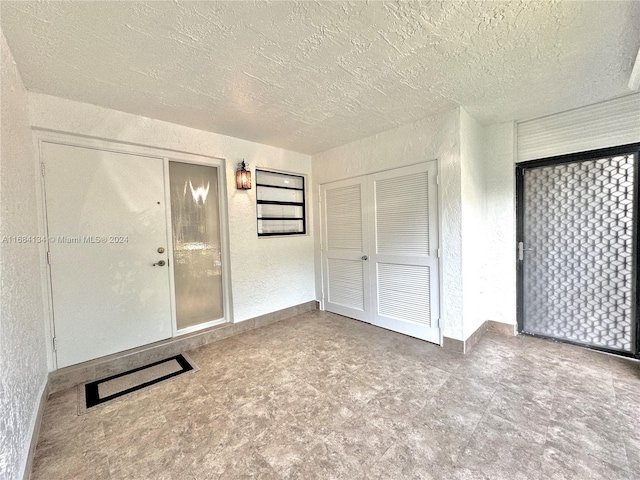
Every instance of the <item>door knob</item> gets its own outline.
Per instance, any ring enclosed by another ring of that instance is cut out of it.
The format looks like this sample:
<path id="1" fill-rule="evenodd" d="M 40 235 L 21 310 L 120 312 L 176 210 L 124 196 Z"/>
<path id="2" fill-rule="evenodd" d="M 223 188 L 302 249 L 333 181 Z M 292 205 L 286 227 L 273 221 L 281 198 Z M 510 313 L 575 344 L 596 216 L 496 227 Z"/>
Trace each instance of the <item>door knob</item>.
<path id="1" fill-rule="evenodd" d="M 163 260 L 162 260 L 158 261 L 159 262 L 153 264 L 153 266 L 161 266 L 161 267 L 165 265 L 167 263 Z"/>
<path id="2" fill-rule="evenodd" d="M 368 257 L 369 256 L 365 255 L 361 257 L 361 259 L 366 261 L 367 259 L 368 261 Z"/>

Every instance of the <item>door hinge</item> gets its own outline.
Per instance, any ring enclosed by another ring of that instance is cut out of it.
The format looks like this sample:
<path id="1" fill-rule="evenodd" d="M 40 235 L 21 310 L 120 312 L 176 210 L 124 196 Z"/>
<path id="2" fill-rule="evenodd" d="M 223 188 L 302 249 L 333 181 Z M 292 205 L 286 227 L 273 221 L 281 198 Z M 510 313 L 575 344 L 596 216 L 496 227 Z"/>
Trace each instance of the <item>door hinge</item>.
<path id="1" fill-rule="evenodd" d="M 441 258 L 441 249 L 439 248 L 437 248 L 437 258 Z"/>
<path id="2" fill-rule="evenodd" d="M 52 339 L 52 343 L 53 351 L 57 351 L 57 338 L 54 336 Z"/>
<path id="3" fill-rule="evenodd" d="M 436 185 L 439 185 L 439 175 L 436 175 Z"/>
<path id="4" fill-rule="evenodd" d="M 43 163 L 41 163 L 41 173 L 44 178 L 45 175 L 45 164 Z"/>
<path id="5" fill-rule="evenodd" d="M 46 252 L 47 262 L 50 266 L 51 264 L 50 255 L 50 251 L 48 251 Z"/>

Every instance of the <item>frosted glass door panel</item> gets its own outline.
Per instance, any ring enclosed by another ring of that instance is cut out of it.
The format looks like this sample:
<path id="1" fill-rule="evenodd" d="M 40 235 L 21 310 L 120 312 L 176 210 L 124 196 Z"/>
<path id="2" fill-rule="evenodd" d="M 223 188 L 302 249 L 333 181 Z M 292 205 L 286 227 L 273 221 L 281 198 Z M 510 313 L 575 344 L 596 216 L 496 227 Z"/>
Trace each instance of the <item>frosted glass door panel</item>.
<path id="1" fill-rule="evenodd" d="M 216 320 L 224 317 L 222 279 L 222 264 L 220 230 L 218 179 L 218 171 L 216 167 L 174 162 L 169 162 L 174 259 L 174 274 L 177 326 L 179 330 Z"/>

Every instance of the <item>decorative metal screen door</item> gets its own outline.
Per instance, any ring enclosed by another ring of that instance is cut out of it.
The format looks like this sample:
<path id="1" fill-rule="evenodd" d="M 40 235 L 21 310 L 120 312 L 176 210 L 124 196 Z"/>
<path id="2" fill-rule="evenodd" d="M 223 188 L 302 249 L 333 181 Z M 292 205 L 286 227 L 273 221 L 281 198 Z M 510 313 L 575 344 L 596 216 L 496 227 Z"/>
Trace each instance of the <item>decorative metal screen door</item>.
<path id="1" fill-rule="evenodd" d="M 520 270 L 520 329 L 526 333 L 540 335 L 611 351 L 636 353 L 634 238 L 635 183 L 637 152 L 615 153 L 602 151 L 596 156 L 561 157 L 556 161 L 529 162 L 518 168 L 519 220 L 518 258 Z"/>

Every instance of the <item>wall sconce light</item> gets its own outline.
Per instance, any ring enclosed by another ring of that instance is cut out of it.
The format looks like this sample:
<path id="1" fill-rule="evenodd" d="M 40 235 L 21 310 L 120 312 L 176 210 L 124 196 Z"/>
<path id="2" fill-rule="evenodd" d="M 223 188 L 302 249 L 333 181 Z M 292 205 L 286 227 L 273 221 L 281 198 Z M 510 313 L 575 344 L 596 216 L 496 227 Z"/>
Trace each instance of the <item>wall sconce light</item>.
<path id="1" fill-rule="evenodd" d="M 251 180 L 251 173 L 248 165 L 244 160 L 238 164 L 238 168 L 236 172 L 237 189 L 252 189 Z"/>

